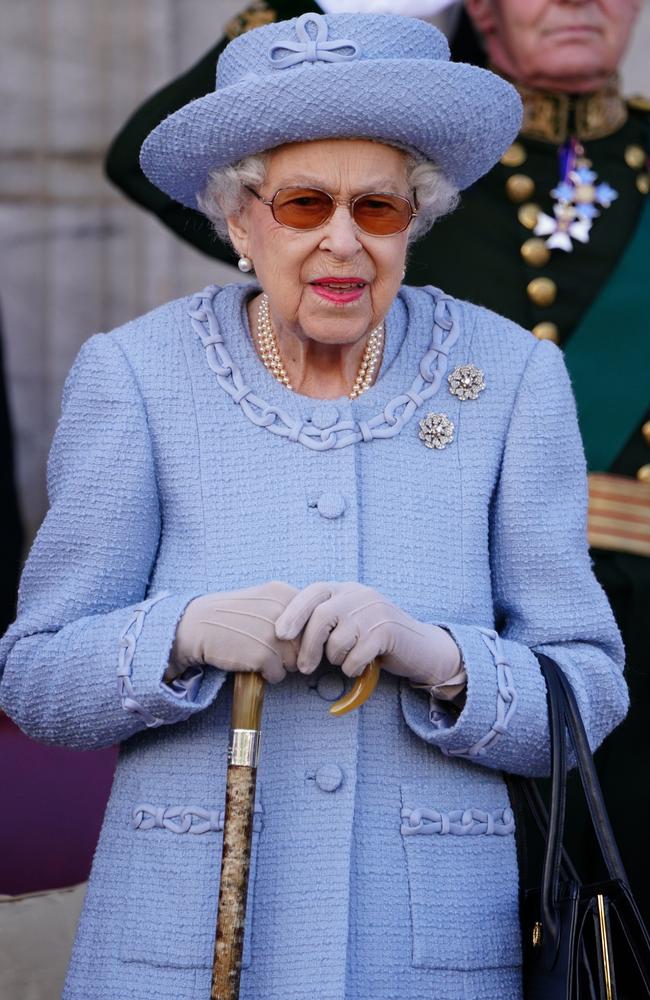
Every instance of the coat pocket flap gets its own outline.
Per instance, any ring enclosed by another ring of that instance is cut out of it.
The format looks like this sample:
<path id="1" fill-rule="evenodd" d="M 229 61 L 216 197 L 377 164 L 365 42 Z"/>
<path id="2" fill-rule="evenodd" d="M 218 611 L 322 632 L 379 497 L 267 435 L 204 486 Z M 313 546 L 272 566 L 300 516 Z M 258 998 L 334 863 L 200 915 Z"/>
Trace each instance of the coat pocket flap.
<path id="1" fill-rule="evenodd" d="M 457 808 L 458 802 L 432 802 L 430 790 L 414 785 L 402 785 L 400 823 L 408 876 L 413 947 L 412 960 L 415 967 L 444 969 L 471 970 L 520 965 L 521 959 L 518 896 L 518 878 L 513 816 L 504 791 L 487 789 L 486 801 Z M 459 933 L 459 928 L 471 928 L 470 933 Z"/>
<path id="2" fill-rule="evenodd" d="M 124 961 L 183 968 L 211 968 L 213 960 L 223 835 L 223 811 L 204 805 L 165 806 L 149 803 L 137 803 L 132 810 L 131 827 L 128 833 L 130 842 L 129 885 L 146 887 L 142 894 L 128 893 L 121 916 L 120 958 Z M 243 967 L 250 965 L 253 909 L 258 845 L 263 823 L 262 805 L 258 800 L 255 809 L 247 902 Z"/>

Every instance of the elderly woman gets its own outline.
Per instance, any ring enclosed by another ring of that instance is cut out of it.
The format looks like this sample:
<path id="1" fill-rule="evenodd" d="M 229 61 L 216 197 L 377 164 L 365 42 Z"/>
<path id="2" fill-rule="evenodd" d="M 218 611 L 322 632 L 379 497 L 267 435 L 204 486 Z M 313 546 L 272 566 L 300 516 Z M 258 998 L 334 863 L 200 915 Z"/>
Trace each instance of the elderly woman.
<path id="1" fill-rule="evenodd" d="M 206 289 L 86 343 L 69 377 L 50 464 L 51 507 L 25 569 L 18 620 L 2 642 L 3 705 L 37 739 L 80 747 L 123 744 L 64 995 L 65 1000 L 208 997 L 214 934 L 232 671 L 259 671 L 268 679 L 241 996 L 269 1000 L 393 1000 L 397 996 L 517 1000 L 521 997 L 517 869 L 513 818 L 502 773 L 539 774 L 549 768 L 545 690 L 534 650 L 556 658 L 574 686 L 594 746 L 627 710 L 620 641 L 604 596 L 591 574 L 586 545 L 584 464 L 570 389 L 559 350 L 487 311 L 433 289 L 399 288 L 409 241 L 455 202 L 456 193 L 491 167 L 518 131 L 520 102 L 508 84 L 483 70 L 449 63 L 444 37 L 424 22 L 388 16 L 304 15 L 296 21 L 267 25 L 235 40 L 220 58 L 216 91 L 165 120 L 144 144 L 143 167 L 160 187 L 186 205 L 198 205 L 228 232 L 245 271 L 255 268 L 258 283 Z M 325 710 L 374 656 L 383 668 L 379 687 L 360 711 L 335 719 Z"/>

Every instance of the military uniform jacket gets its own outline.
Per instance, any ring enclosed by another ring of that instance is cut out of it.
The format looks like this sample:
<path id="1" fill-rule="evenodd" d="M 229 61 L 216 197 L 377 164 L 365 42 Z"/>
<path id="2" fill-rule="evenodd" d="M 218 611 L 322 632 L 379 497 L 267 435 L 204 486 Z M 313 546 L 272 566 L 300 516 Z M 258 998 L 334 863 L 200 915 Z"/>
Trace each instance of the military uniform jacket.
<path id="1" fill-rule="evenodd" d="M 596 746 L 627 711 L 620 640 L 605 598 L 591 572 L 585 537 L 585 470 L 571 393 L 559 349 L 485 310 L 429 290 L 402 288 L 387 318 L 385 353 L 377 382 L 358 399 L 314 400 L 286 390 L 260 365 L 246 329 L 245 304 L 251 286 L 230 286 L 171 303 L 84 346 L 69 378 L 49 466 L 50 508 L 23 573 L 18 619 L 0 645 L 2 705 L 27 733 L 46 742 L 89 749 L 121 742 L 120 756 L 63 997 L 67 1000 L 198 1000 L 208 995 L 218 888 L 231 679 L 216 667 L 190 670 L 173 690 L 162 682 L 177 621 L 193 596 L 280 579 L 301 587 L 317 579 L 357 580 L 376 588 L 414 617 L 448 627 L 460 647 L 468 678 L 466 705 L 458 715 L 387 673 L 362 709 L 337 720 L 326 709 L 345 687 L 340 671 L 324 663 L 313 677 L 291 674 L 266 694 L 241 997 L 271 1000 L 360 1000 L 423 996 L 521 1000 L 515 828 L 502 771 L 533 776 L 549 769 L 545 690 L 533 649 L 555 656 L 572 681 L 592 744 Z M 451 394 L 448 373 L 471 362 L 484 373 L 485 387 L 474 400 Z M 433 412 L 448 433 L 419 435 L 419 421 Z"/>

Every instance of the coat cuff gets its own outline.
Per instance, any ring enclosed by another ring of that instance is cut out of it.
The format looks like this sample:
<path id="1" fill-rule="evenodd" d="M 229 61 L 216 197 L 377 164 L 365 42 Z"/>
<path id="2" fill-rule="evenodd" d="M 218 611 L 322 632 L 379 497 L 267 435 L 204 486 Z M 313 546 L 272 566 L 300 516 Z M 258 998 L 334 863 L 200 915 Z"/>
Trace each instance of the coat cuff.
<path id="1" fill-rule="evenodd" d="M 506 657 L 503 644 L 495 630 L 480 627 L 437 623 L 448 630 L 461 650 L 463 664 L 467 673 L 466 700 L 459 715 L 448 702 L 432 697 L 427 698 L 403 683 L 401 693 L 402 709 L 406 722 L 415 733 L 427 742 L 437 746 L 446 755 L 472 760 L 483 758 L 500 739 L 506 735 L 516 712 L 518 697 L 510 665 Z"/>
<path id="2" fill-rule="evenodd" d="M 200 666 L 186 671 L 172 687 L 163 681 L 175 635 L 177 624 L 190 601 L 200 595 L 194 592 L 180 595 L 161 592 L 133 606 L 131 616 L 119 638 L 117 661 L 117 693 L 124 711 L 134 716 L 149 729 L 182 721 L 211 704 L 225 680 L 225 673 L 215 668 L 207 670 Z"/>

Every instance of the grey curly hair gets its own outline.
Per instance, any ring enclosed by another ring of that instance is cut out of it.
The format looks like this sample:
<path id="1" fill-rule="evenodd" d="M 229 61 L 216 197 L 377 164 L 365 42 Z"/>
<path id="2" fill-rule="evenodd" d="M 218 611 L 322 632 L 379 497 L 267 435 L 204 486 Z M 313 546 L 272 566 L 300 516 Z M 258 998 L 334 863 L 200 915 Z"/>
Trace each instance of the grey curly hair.
<path id="1" fill-rule="evenodd" d="M 261 153 L 243 159 L 234 165 L 211 171 L 206 188 L 196 196 L 200 211 L 209 219 L 218 237 L 230 243 L 226 219 L 230 216 L 237 215 L 252 196 L 246 187 L 258 190 L 264 182 L 268 157 L 268 153 Z M 418 213 L 410 227 L 408 235 L 409 243 L 428 231 L 436 220 L 450 212 L 458 205 L 459 191 L 447 178 L 439 166 L 410 151 L 406 151 L 407 182 L 414 195 Z"/>

